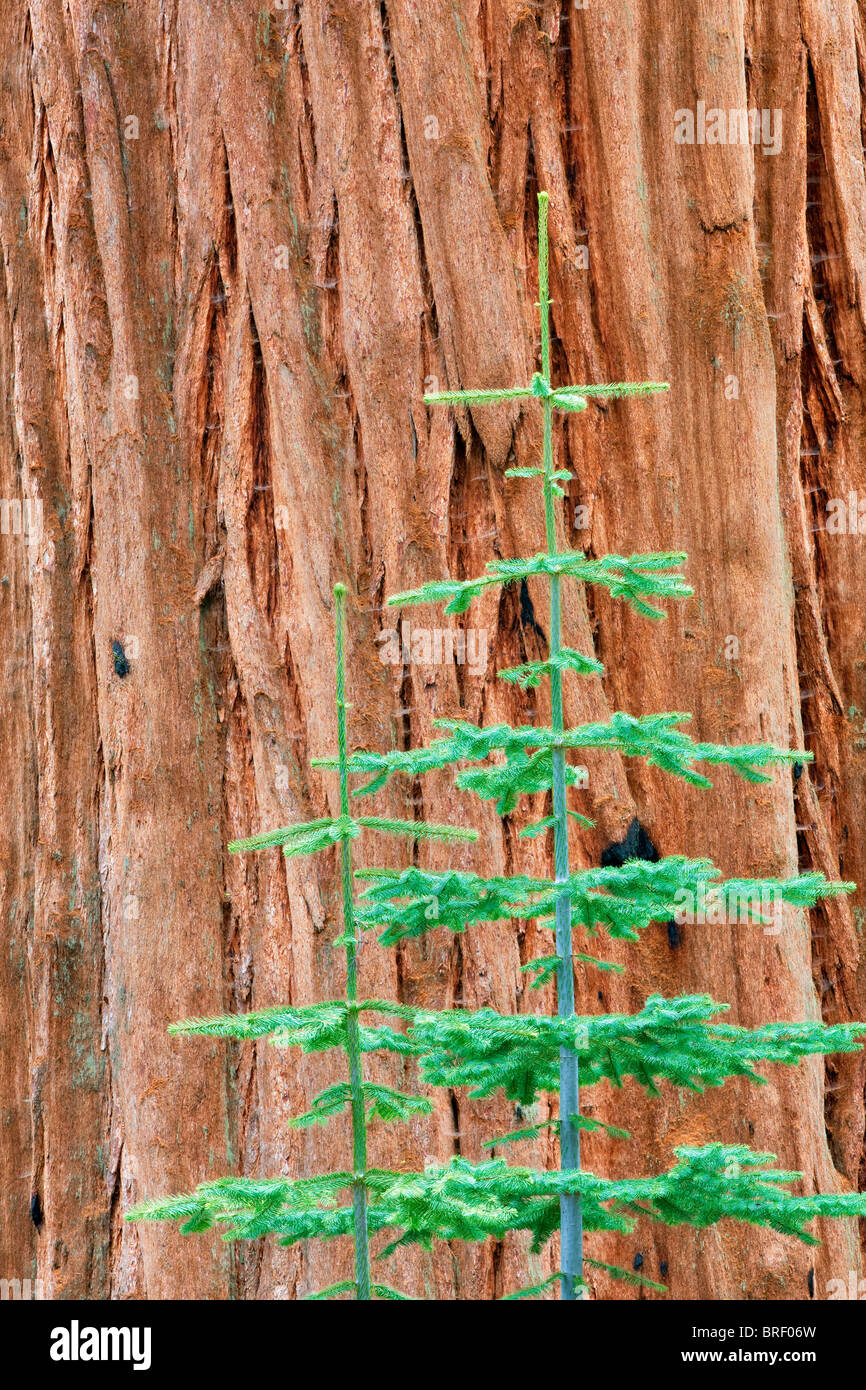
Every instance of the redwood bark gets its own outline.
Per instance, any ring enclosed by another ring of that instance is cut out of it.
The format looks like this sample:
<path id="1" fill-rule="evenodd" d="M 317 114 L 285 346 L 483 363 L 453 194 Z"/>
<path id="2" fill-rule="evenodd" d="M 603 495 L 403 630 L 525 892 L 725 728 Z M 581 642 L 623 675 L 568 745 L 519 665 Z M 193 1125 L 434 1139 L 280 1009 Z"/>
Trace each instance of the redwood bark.
<path id="1" fill-rule="evenodd" d="M 587 806 L 599 828 L 576 838 L 576 860 L 589 866 L 637 814 L 661 852 L 711 856 L 728 875 L 816 869 L 865 884 L 864 536 L 827 531 L 827 502 L 865 492 L 864 445 L 866 194 L 862 140 L 866 32 L 855 0 L 578 7 L 563 0 L 306 0 L 277 7 L 181 0 L 6 0 L 0 43 L 0 497 L 42 504 L 39 536 L 0 535 L 4 812 L 0 832 L 1 1277 L 41 1277 L 48 1297 L 294 1298 L 350 1273 L 348 1243 L 286 1250 L 123 1224 L 130 1203 L 227 1172 L 306 1174 L 346 1162 L 348 1128 L 291 1132 L 286 1124 L 335 1073 L 331 1059 L 167 1037 L 166 1024 L 181 1016 L 338 996 L 344 988 L 336 865 L 227 856 L 230 838 L 338 809 L 337 787 L 309 761 L 334 747 L 332 584 L 348 583 L 351 744 L 382 749 L 431 739 L 435 717 L 520 721 L 544 703 L 496 682 L 495 668 L 540 655 L 545 591 L 484 595 L 466 621 L 491 637 L 488 668 L 381 664 L 384 596 L 430 578 L 475 574 L 493 555 L 532 554 L 543 545 L 543 510 L 532 482 L 505 481 L 504 468 L 538 461 L 539 410 L 426 411 L 424 390 L 528 382 L 536 359 L 535 192 L 550 192 L 555 377 L 558 381 L 668 379 L 668 398 L 591 407 L 559 429 L 558 450 L 577 475 L 561 513 L 561 540 L 594 553 L 683 548 L 696 597 L 653 628 L 601 596 L 565 590 L 564 640 L 601 656 L 607 676 L 567 686 L 567 719 L 686 709 L 700 739 L 806 745 L 814 769 L 755 789 L 722 770 L 706 793 L 614 758 L 593 758 Z M 636 1009 L 651 990 L 707 992 L 731 1005 L 731 1021 L 866 1018 L 862 892 L 766 935 L 759 927 L 685 927 L 677 945 L 660 925 L 618 956 L 629 969 L 620 980 L 577 972 L 578 1009 Z M 586 1092 L 593 1114 L 632 1130 L 632 1143 L 587 1138 L 587 1165 L 617 1176 L 667 1167 L 675 1143 L 721 1138 L 769 1150 L 824 1192 L 864 1186 L 864 1063 L 855 1055 L 768 1073 L 768 1085 L 649 1102 L 634 1088 Z M 861 1265 L 855 1225 L 824 1222 L 818 1251 L 728 1223 L 707 1233 L 640 1226 L 632 1237 L 588 1238 L 589 1253 L 661 1275 L 676 1298 L 807 1298 Z M 543 950 L 539 932 L 491 925 L 383 952 L 371 939 L 360 956 L 361 989 L 427 1005 L 537 1009 L 519 965 Z M 387 1279 L 422 1297 L 494 1298 L 552 1266 L 511 1238 L 501 1247 L 398 1254 Z M 438 776 L 379 798 L 395 814 L 420 795 L 425 815 L 478 826 L 478 847 L 423 849 L 426 864 L 550 872 L 546 851 Z M 508 1105 L 438 1094 L 433 1118 L 372 1134 L 371 1162 L 408 1165 L 480 1148 L 514 1120 Z M 675 143 L 675 112 L 698 106 L 780 112 L 782 148 Z M 599 1276 L 599 1297 L 637 1296 Z M 116 674 L 112 642 L 122 642 L 131 671 Z M 396 1063 L 376 1061 L 372 1079 L 397 1078 Z"/>

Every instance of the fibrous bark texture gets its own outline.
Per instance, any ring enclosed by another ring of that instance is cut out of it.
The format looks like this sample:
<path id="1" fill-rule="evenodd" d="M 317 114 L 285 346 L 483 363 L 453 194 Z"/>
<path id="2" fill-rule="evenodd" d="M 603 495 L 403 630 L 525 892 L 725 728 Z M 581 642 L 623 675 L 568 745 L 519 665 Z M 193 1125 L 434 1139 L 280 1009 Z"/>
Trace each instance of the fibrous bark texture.
<path id="1" fill-rule="evenodd" d="M 636 764 L 594 757 L 584 806 L 599 828 L 575 835 L 575 863 L 590 866 L 637 816 L 660 852 L 712 857 L 727 875 L 793 873 L 799 866 L 866 883 L 864 825 L 864 442 L 866 186 L 862 143 L 866 32 L 857 0 L 576 3 L 563 0 L 305 0 L 260 8 L 250 0 L 3 0 L 0 33 L 0 615 L 3 811 L 0 827 L 0 1277 L 40 1276 L 47 1297 L 294 1298 L 348 1273 L 346 1243 L 289 1250 L 123 1224 L 130 1203 L 229 1172 L 303 1174 L 346 1163 L 346 1127 L 289 1132 L 286 1124 L 333 1075 L 330 1059 L 167 1036 L 172 1019 L 342 994 L 335 864 L 227 856 L 230 838 L 337 810 L 337 787 L 310 760 L 334 748 L 332 583 L 349 583 L 351 744 L 381 749 L 430 740 L 437 716 L 516 722 L 546 715 L 542 698 L 503 687 L 494 670 L 545 651 L 543 590 L 486 594 L 461 621 L 488 641 L 488 664 L 380 661 L 385 596 L 429 578 L 473 575 L 492 557 L 534 554 L 544 539 L 538 489 L 503 472 L 538 462 L 540 411 L 427 412 L 424 391 L 528 382 L 536 358 L 535 192 L 550 192 L 556 380 L 668 379 L 668 397 L 591 408 L 562 427 L 556 445 L 576 476 L 561 509 L 562 541 L 593 553 L 685 549 L 695 596 L 652 629 L 608 599 L 569 591 L 564 638 L 605 661 L 607 676 L 568 686 L 568 719 L 683 709 L 704 740 L 805 745 L 816 761 L 757 789 L 720 771 L 713 792 L 693 792 Z M 625 976 L 578 973 L 579 1010 L 635 1010 L 651 990 L 705 992 L 731 1004 L 731 1021 L 866 1018 L 861 894 L 780 926 L 654 926 L 640 945 L 617 950 Z M 586 1093 L 591 1113 L 632 1131 L 631 1144 L 593 1136 L 583 1146 L 587 1165 L 616 1176 L 662 1169 L 676 1143 L 723 1139 L 773 1151 L 815 1191 L 864 1185 L 863 1061 L 850 1055 L 693 1097 L 647 1102 L 634 1087 Z M 825 1223 L 818 1252 L 742 1226 L 669 1232 L 641 1223 L 632 1237 L 594 1238 L 590 1253 L 664 1280 L 675 1298 L 817 1298 L 860 1264 L 854 1225 Z M 519 966 L 544 949 L 539 931 L 491 925 L 385 952 L 370 938 L 360 959 L 363 990 L 421 1005 L 539 1009 Z M 382 808 L 477 825 L 478 847 L 420 850 L 426 865 L 549 872 L 546 844 L 516 838 L 536 807 L 505 823 L 441 777 L 382 793 Z M 386 1278 L 421 1297 L 491 1299 L 552 1267 L 518 1241 L 397 1254 Z M 373 1135 L 372 1162 L 409 1165 L 481 1148 L 515 1121 L 506 1104 L 437 1095 L 434 1117 Z M 593 1275 L 599 1297 L 647 1296 Z M 733 139 L 749 109 L 762 128 Z M 416 624 L 452 621 L 413 609 Z"/>

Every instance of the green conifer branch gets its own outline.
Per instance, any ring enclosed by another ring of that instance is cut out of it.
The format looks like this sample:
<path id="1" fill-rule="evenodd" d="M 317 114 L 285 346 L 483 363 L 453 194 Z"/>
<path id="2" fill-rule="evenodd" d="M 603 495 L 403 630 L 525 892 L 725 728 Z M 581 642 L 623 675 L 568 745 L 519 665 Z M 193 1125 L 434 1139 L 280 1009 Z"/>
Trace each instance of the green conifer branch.
<path id="1" fill-rule="evenodd" d="M 535 1125 L 512 1131 L 489 1141 L 485 1141 L 482 1147 L 491 1149 L 512 1143 L 537 1138 L 547 1130 L 559 1135 L 561 1131 L 561 1121 L 557 1118 L 552 1118 Z M 628 1131 L 606 1123 L 597 1118 L 582 1115 L 572 1116 L 572 1124 L 576 1124 L 580 1129 L 588 1133 L 605 1132 L 611 1137 L 627 1140 L 631 1137 Z"/>
<path id="2" fill-rule="evenodd" d="M 407 821 L 385 817 L 364 816 L 353 818 L 347 812 L 338 818 L 327 818 L 280 828 L 229 844 L 229 851 L 238 853 L 264 850 L 281 845 L 286 858 L 332 849 L 336 845 L 358 837 L 364 828 L 386 833 L 402 835 L 412 839 L 440 839 L 469 842 L 477 840 L 478 832 L 469 828 L 436 824 L 418 820 Z M 341 764 L 338 757 L 328 763 L 332 770 L 339 770 Z"/>
<path id="3" fill-rule="evenodd" d="M 274 1045 L 282 1047 L 298 1046 L 306 1053 L 320 1052 L 336 1048 L 346 1048 L 348 1017 L 353 1008 L 357 1013 L 372 1012 L 410 1019 L 418 1010 L 388 1001 L 359 1001 L 354 1007 L 342 1001 L 302 1006 L 280 1006 L 241 1014 L 189 1019 L 171 1025 L 168 1032 L 182 1036 L 196 1035 L 251 1040 L 268 1037 Z M 382 1050 L 410 1057 L 417 1050 L 406 1035 L 382 1024 L 372 1027 L 359 1025 L 359 1039 L 362 1052 Z"/>
<path id="4" fill-rule="evenodd" d="M 358 1285 L 356 1280 L 345 1280 L 333 1284 L 319 1291 L 307 1295 L 305 1301 L 324 1301 L 336 1298 L 346 1293 L 357 1294 Z"/>
<path id="5" fill-rule="evenodd" d="M 524 1287 L 502 1297 L 501 1301 L 516 1301 L 526 1299 L 532 1299 L 540 1297 L 557 1283 L 561 1281 L 562 1272 L 558 1270 L 546 1279 L 534 1285 Z M 581 1297 L 588 1292 L 588 1288 L 583 1281 L 577 1286 Z"/>
<path id="6" fill-rule="evenodd" d="M 529 1106 L 544 1092 L 557 1092 L 560 1084 L 560 1061 L 563 1050 L 576 1053 L 580 1060 L 583 1087 L 607 1080 L 619 1088 L 629 1075 L 655 1097 L 661 1080 L 694 1092 L 723 1084 L 728 1077 L 744 1076 L 761 1085 L 766 1080 L 754 1069 L 757 1062 L 794 1065 L 808 1055 L 860 1051 L 866 1038 L 866 1023 L 828 1025 L 816 1020 L 770 1024 L 751 1029 L 712 1021 L 729 1007 L 699 995 L 668 999 L 653 994 L 637 1014 L 555 1017 L 522 1014 L 505 1017 L 488 1008 L 472 1013 L 466 1010 L 418 1013 L 411 1027 L 412 1039 L 420 1044 L 421 1074 L 427 1083 L 452 1089 L 468 1086 L 470 1098 L 484 1098 L 499 1090 L 522 1106 Z"/>
<path id="7" fill-rule="evenodd" d="M 573 922 L 594 934 L 602 928 L 613 938 L 636 941 L 650 923 L 686 918 L 691 906 L 708 901 L 719 904 L 719 915 L 730 921 L 769 924 L 764 908 L 782 903 L 799 908 L 813 908 L 819 900 L 855 891 L 852 883 L 830 881 L 817 871 L 788 878 L 722 879 L 720 870 L 709 860 L 690 860 L 680 856 L 667 856 L 655 862 L 632 858 L 623 864 L 572 872 L 561 887 L 553 880 L 522 875 L 486 878 L 463 871 L 429 871 L 414 866 L 403 870 L 369 869 L 355 875 L 369 884 L 355 908 L 362 928 L 386 927 L 379 940 L 385 945 L 420 936 L 441 926 L 458 933 L 474 922 L 506 921 L 512 919 L 546 921 L 554 912 L 559 892 L 569 892 Z"/>
<path id="8" fill-rule="evenodd" d="M 346 1293 L 356 1294 L 358 1288 L 357 1281 L 347 1280 L 333 1284 L 322 1290 L 306 1296 L 306 1301 L 323 1301 L 337 1298 Z M 371 1283 L 371 1291 L 373 1298 L 391 1301 L 416 1301 L 411 1297 L 385 1284 Z"/>
<path id="9" fill-rule="evenodd" d="M 540 373 L 535 373 L 530 386 L 483 390 L 457 391 L 425 394 L 424 400 L 427 405 L 457 405 L 469 407 L 492 405 L 523 399 L 551 399 L 554 408 L 572 411 L 586 408 L 580 403 L 584 398 L 619 399 L 653 394 L 670 390 L 669 383 L 655 382 L 631 382 L 568 386 L 552 389 Z"/>
<path id="10" fill-rule="evenodd" d="M 519 832 L 521 838 L 535 838 L 555 826 L 555 818 L 551 816 L 546 816 L 535 822 L 531 822 Z M 585 828 L 590 829 L 594 828 L 595 823 L 592 819 L 570 809 L 566 812 L 570 818 Z"/>
<path id="11" fill-rule="evenodd" d="M 562 962 L 559 954 L 550 954 L 546 956 L 533 958 L 521 966 L 521 972 L 526 973 L 533 976 L 530 986 L 531 989 L 538 989 L 542 988 L 555 979 L 559 968 Z"/>
<path id="12" fill-rule="evenodd" d="M 667 1292 L 667 1287 L 640 1274 L 635 1271 L 616 1266 L 587 1257 L 585 1257 L 584 1263 L 592 1268 L 602 1270 L 615 1280 L 620 1281 L 635 1287 L 647 1288 L 653 1291 L 661 1293 Z"/>
<path id="13" fill-rule="evenodd" d="M 428 1098 L 404 1094 L 383 1085 L 364 1082 L 361 1087 L 362 1100 L 365 1106 L 369 1105 L 366 1115 L 366 1124 L 379 1120 L 390 1122 L 397 1120 L 407 1121 L 421 1114 L 429 1114 L 433 1108 Z M 354 1098 L 351 1086 L 343 1081 L 331 1085 L 316 1095 L 308 1111 L 292 1119 L 289 1124 L 299 1128 L 326 1123 L 352 1105 Z"/>
<path id="14" fill-rule="evenodd" d="M 646 1178 L 606 1179 L 587 1171 L 549 1171 L 512 1167 L 500 1158 L 474 1164 L 462 1158 L 412 1174 L 368 1169 L 368 1230 L 399 1232 L 379 1258 L 408 1243 L 432 1248 L 433 1239 L 479 1241 L 491 1237 L 501 1241 L 510 1230 L 525 1230 L 533 1236 L 533 1248 L 539 1251 L 559 1228 L 561 1194 L 580 1195 L 586 1231 L 630 1232 L 638 1215 L 667 1224 L 706 1227 L 728 1218 L 774 1230 L 813 1245 L 819 1242 L 804 1226 L 815 1218 L 866 1216 L 866 1193 L 796 1195 L 789 1190 L 803 1175 L 767 1167 L 776 1157 L 735 1144 L 675 1148 L 676 1164 L 666 1172 Z M 354 1206 L 336 1204 L 340 1192 L 353 1186 L 353 1174 L 341 1172 L 310 1179 L 222 1179 L 202 1184 L 191 1194 L 140 1204 L 126 1219 L 179 1221 L 185 1234 L 223 1227 L 225 1240 L 255 1239 L 265 1234 L 275 1234 L 285 1246 L 316 1237 L 326 1239 L 349 1235 L 353 1228 Z"/>
<path id="15" fill-rule="evenodd" d="M 476 842 L 479 834 L 475 829 L 448 825 L 441 825 L 420 820 L 405 821 L 386 817 L 357 817 L 358 827 L 372 829 L 385 833 L 401 835 L 414 840 L 427 839 L 437 839 L 467 842 Z"/>
<path id="16" fill-rule="evenodd" d="M 586 656 L 562 645 L 557 655 L 543 662 L 529 662 L 513 668 L 500 669 L 497 673 L 499 678 L 527 689 L 538 687 L 542 680 L 551 676 L 554 669 L 573 671 L 580 675 L 604 674 L 604 665 L 596 659 Z"/>
<path id="17" fill-rule="evenodd" d="M 382 788 L 396 774 L 414 777 L 461 763 L 485 761 L 495 754 L 504 753 L 506 761 L 491 768 L 459 772 L 456 785 L 486 798 L 497 797 L 499 814 L 510 814 L 523 794 L 553 789 L 552 754 L 557 750 L 599 749 L 616 752 L 625 757 L 638 757 L 697 786 L 710 788 L 710 780 L 695 770 L 695 764 L 726 765 L 739 776 L 756 784 L 772 780 L 760 768 L 812 762 L 812 755 L 804 750 L 781 749 L 769 744 L 725 745 L 694 741 L 675 727 L 692 719 L 690 714 L 676 712 L 639 716 L 614 711 L 609 721 L 598 721 L 564 730 L 548 727 L 498 725 L 482 728 L 465 721 L 439 719 L 435 726 L 449 731 L 449 736 L 418 750 L 393 750 L 383 754 L 362 750 L 351 755 L 349 772 L 367 775 L 371 780 L 354 790 L 354 795 L 370 794 Z M 577 768 L 565 769 L 574 785 L 586 781 Z M 334 770 L 335 758 L 313 759 L 314 765 Z"/>
<path id="18" fill-rule="evenodd" d="M 584 1264 L 594 1268 L 603 1270 L 615 1279 L 636 1287 L 650 1288 L 654 1292 L 667 1293 L 667 1287 L 633 1271 L 601 1262 L 584 1256 Z M 561 1278 L 561 1271 L 557 1271 L 540 1283 L 520 1289 L 504 1296 L 501 1301 L 513 1301 L 540 1297 Z M 584 1283 L 580 1284 L 581 1297 L 588 1296 L 588 1286 Z"/>
<path id="19" fill-rule="evenodd" d="M 642 615 L 654 619 L 665 618 L 664 611 L 647 602 L 647 597 L 682 598 L 691 596 L 693 591 L 676 571 L 687 558 L 681 553 L 620 556 L 611 553 L 594 559 L 578 551 L 557 552 L 554 536 L 547 552 L 526 558 L 500 559 L 488 563 L 484 575 L 465 581 L 440 580 L 427 582 L 417 589 L 389 596 L 387 604 L 394 607 L 446 602 L 445 613 L 462 614 L 491 585 L 503 586 L 533 578 L 549 578 L 551 586 L 557 585 L 563 575 L 581 582 L 607 588 L 613 597 L 622 599 Z M 555 482 L 559 476 L 552 468 L 538 470 L 544 479 L 545 497 L 552 503 L 562 492 Z M 551 411 L 545 403 L 545 416 L 551 418 Z"/>

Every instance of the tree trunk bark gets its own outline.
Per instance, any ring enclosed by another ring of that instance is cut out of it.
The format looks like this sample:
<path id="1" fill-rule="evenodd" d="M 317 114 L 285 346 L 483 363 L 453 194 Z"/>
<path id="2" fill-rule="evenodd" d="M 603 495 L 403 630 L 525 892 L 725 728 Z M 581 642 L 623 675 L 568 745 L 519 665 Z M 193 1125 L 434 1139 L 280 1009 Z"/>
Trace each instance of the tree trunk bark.
<path id="1" fill-rule="evenodd" d="M 308 0 L 271 6 L 179 0 L 6 0 L 0 44 L 0 424 L 2 724 L 0 1055 L 0 1277 L 41 1277 L 46 1297 L 292 1298 L 352 1273 L 350 1246 L 240 1246 L 122 1221 L 131 1203 L 228 1172 L 306 1174 L 347 1163 L 349 1127 L 288 1132 L 286 1124 L 335 1073 L 329 1058 L 168 1037 L 165 1026 L 182 1016 L 339 996 L 345 987 L 336 864 L 228 857 L 230 838 L 338 810 L 338 788 L 309 761 L 335 747 L 332 584 L 348 583 L 350 744 L 380 749 L 430 740 L 435 717 L 522 721 L 534 700 L 495 680 L 495 670 L 546 649 L 544 590 L 484 595 L 465 621 L 490 640 L 484 672 L 449 663 L 390 667 L 378 659 L 384 596 L 430 578 L 475 574 L 493 555 L 530 555 L 543 548 L 543 510 L 532 482 L 504 481 L 505 467 L 538 462 L 542 421 L 536 405 L 453 416 L 424 408 L 424 390 L 526 383 L 536 363 L 535 192 L 550 192 L 555 381 L 670 380 L 669 397 L 602 406 L 558 426 L 557 448 L 577 477 L 562 508 L 560 540 L 593 553 L 685 549 L 695 597 L 654 628 L 603 598 L 564 587 L 564 641 L 599 653 L 607 676 L 566 686 L 566 720 L 684 709 L 699 739 L 806 745 L 815 767 L 757 789 L 720 770 L 713 792 L 694 792 L 640 765 L 593 758 L 586 807 L 599 829 L 574 837 L 586 866 L 638 816 L 660 852 L 712 857 L 725 873 L 786 874 L 805 867 L 866 884 L 863 543 L 866 226 L 862 125 L 866 32 L 855 0 L 615 6 L 559 0 Z M 765 933 L 759 926 L 652 928 L 616 981 L 577 969 L 577 1010 L 635 1009 L 652 990 L 711 992 L 738 1022 L 866 1018 L 861 893 Z M 735 1082 L 703 1098 L 586 1091 L 590 1112 L 632 1131 L 632 1143 L 588 1137 L 586 1165 L 616 1176 L 668 1167 L 674 1144 L 720 1138 L 769 1150 L 824 1192 L 864 1185 L 864 1062 L 858 1055 L 769 1072 L 764 1089 Z M 704 1232 L 640 1226 L 632 1237 L 589 1238 L 589 1253 L 664 1279 L 674 1298 L 810 1298 L 861 1265 L 854 1223 L 821 1223 L 819 1250 L 729 1224 Z M 385 952 L 369 939 L 360 956 L 360 989 L 424 1005 L 538 1009 L 519 964 L 542 952 L 539 932 L 491 925 Z M 420 1297 L 494 1298 L 552 1267 L 511 1238 L 500 1247 L 398 1253 L 385 1277 Z M 394 814 L 420 795 L 429 818 L 477 825 L 478 847 L 422 849 L 428 865 L 551 873 L 547 852 L 437 776 L 379 799 Z M 371 1133 L 371 1163 L 410 1165 L 480 1148 L 514 1121 L 507 1105 L 438 1094 L 432 1119 Z M 701 142 L 701 104 L 767 113 L 760 143 Z M 682 109 L 696 116 L 695 144 L 674 139 Z M 827 529 L 836 499 L 847 507 L 845 531 Z M 637 1296 L 599 1276 L 598 1297 Z M 371 1079 L 394 1080 L 399 1068 L 371 1060 Z M 358 861 L 400 862 L 368 842 Z"/>

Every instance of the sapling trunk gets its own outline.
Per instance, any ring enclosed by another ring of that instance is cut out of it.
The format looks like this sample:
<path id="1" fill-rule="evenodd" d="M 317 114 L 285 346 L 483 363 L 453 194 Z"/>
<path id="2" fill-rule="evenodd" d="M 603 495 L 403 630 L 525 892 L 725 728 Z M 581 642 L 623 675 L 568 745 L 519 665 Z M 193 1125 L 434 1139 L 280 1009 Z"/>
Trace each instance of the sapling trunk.
<path id="1" fill-rule="evenodd" d="M 580 1129 L 574 1121 L 579 1114 L 579 1057 L 573 1050 L 563 1047 L 560 1053 L 560 1158 L 562 1171 L 580 1170 Z M 573 1302 L 582 1283 L 582 1212 L 580 1195 L 563 1194 L 560 1200 L 561 1222 L 561 1299 Z M 568 892 L 559 895 L 556 902 L 557 1010 L 562 1019 L 574 1016 L 574 989 L 571 904 Z M 566 883 L 569 875 L 569 849 L 564 748 L 555 746 L 552 753 L 552 779 L 555 882 Z M 539 194 L 539 308 L 540 312 L 542 375 L 546 383 L 550 382 L 549 284 L 547 219 L 548 194 Z M 553 404 L 550 395 L 543 398 L 543 451 L 546 542 L 549 556 L 557 553 L 555 518 L 553 463 Z M 561 582 L 559 574 L 550 577 L 549 659 L 557 658 L 561 649 Z M 551 717 L 554 734 L 564 733 L 562 670 L 555 666 L 551 673 Z"/>
<path id="2" fill-rule="evenodd" d="M 357 967 L 360 939 L 354 910 L 351 841 L 345 837 L 341 842 L 341 859 L 343 926 L 347 964 L 346 996 L 350 1007 L 347 1023 L 347 1051 L 351 1092 L 351 1117 L 353 1140 L 353 1174 L 354 1238 L 357 1300 L 371 1300 L 371 1288 L 366 1187 L 367 1137 L 359 1022 L 357 1007 Z M 336 705 L 337 709 L 340 809 L 341 819 L 348 819 L 350 813 L 349 800 L 345 688 L 344 617 L 345 586 L 339 583 L 335 587 L 336 658 Z"/>

